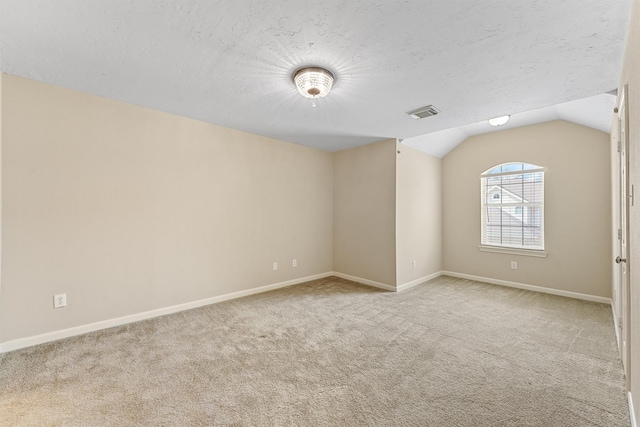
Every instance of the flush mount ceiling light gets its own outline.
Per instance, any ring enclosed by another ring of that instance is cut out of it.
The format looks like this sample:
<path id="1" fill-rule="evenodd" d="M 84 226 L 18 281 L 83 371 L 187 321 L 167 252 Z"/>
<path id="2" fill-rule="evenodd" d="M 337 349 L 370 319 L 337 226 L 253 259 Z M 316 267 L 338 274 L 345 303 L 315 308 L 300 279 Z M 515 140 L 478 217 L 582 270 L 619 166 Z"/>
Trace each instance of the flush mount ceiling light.
<path id="1" fill-rule="evenodd" d="M 334 81 L 334 77 L 332 73 L 324 68 L 316 67 L 306 67 L 294 72 L 293 79 L 300 94 L 308 98 L 318 98 L 325 97 L 330 91 Z"/>
<path id="2" fill-rule="evenodd" d="M 508 121 L 510 117 L 509 115 L 505 115 L 500 117 L 494 118 L 488 120 L 489 124 L 493 126 L 499 126 L 503 125 L 508 122 Z"/>

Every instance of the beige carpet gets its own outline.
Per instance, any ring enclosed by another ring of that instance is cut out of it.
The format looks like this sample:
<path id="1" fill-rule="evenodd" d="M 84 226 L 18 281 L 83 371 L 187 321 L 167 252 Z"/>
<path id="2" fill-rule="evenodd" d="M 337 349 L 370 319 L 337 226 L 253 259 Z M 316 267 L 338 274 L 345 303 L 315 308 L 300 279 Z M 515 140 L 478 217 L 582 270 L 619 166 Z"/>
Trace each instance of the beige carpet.
<path id="1" fill-rule="evenodd" d="M 18 351 L 0 356 L 0 426 L 475 426 L 629 426 L 621 367 L 616 350 L 610 306 L 444 277 L 398 294 L 381 291 L 334 277 Z"/>

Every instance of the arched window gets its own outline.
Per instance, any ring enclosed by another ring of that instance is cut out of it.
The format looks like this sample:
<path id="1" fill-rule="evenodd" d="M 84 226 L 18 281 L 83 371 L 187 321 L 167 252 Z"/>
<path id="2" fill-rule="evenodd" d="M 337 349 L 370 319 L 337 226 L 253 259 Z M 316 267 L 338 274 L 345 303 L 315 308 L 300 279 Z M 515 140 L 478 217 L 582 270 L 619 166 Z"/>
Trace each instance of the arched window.
<path id="1" fill-rule="evenodd" d="M 481 187 L 482 228 L 481 245 L 521 249 L 544 250 L 544 167 L 520 162 L 512 162 L 495 166 L 481 174 Z"/>

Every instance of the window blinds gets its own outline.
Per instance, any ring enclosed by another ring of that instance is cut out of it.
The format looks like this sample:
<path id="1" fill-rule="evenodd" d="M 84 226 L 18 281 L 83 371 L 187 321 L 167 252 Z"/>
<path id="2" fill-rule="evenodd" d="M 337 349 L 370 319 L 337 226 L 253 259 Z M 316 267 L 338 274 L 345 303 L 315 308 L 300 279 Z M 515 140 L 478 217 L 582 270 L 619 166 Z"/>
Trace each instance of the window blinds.
<path id="1" fill-rule="evenodd" d="M 524 163 L 509 163 L 495 167 L 481 175 L 482 213 L 482 230 L 481 243 L 484 245 L 541 250 L 544 250 L 544 170 L 537 166 Z"/>

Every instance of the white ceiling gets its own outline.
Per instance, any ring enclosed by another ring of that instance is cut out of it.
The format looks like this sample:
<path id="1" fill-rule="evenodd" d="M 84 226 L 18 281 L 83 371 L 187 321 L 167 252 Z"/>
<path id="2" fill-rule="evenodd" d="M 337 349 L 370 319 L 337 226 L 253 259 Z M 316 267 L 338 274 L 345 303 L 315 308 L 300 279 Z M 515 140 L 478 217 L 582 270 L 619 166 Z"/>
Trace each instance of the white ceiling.
<path id="1" fill-rule="evenodd" d="M 617 87 L 631 0 L 240 0 L 229 1 L 181 0 L 0 0 L 0 68 L 5 72 L 317 148 L 335 151 L 389 138 L 408 138 L 435 132 L 478 132 L 472 124 L 503 114 L 514 114 L 512 126 L 519 113 L 603 94 Z M 315 106 L 297 93 L 291 79 L 292 72 L 305 64 L 328 67 L 337 77 L 333 91 Z M 431 103 L 442 111 L 438 116 L 416 121 L 405 113 Z M 433 153 L 444 153 L 428 136 L 411 142 Z M 556 114 L 571 116 L 558 105 Z"/>

